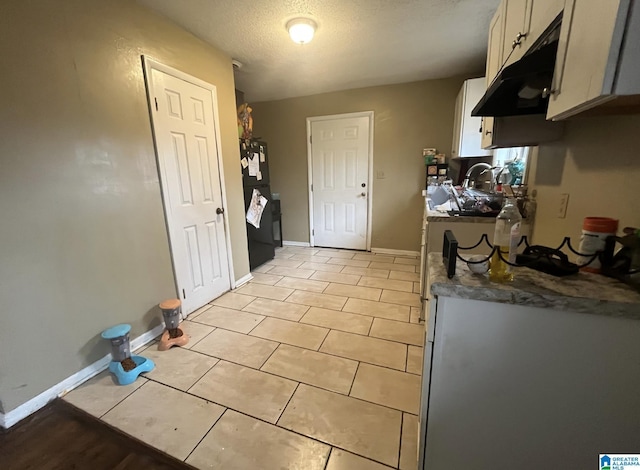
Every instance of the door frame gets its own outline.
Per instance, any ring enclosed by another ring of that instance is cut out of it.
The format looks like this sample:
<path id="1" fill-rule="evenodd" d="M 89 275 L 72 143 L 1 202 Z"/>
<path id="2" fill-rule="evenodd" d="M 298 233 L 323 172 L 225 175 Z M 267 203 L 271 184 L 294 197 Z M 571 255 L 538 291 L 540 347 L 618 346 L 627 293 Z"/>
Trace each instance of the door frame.
<path id="1" fill-rule="evenodd" d="M 308 185 L 309 219 L 309 243 L 311 247 L 315 246 L 313 228 L 314 217 L 313 208 L 313 192 L 311 188 L 313 180 L 312 148 L 311 139 L 311 126 L 313 122 L 350 118 L 368 117 L 369 121 L 369 141 L 368 164 L 368 179 L 367 183 L 368 187 L 367 210 L 366 247 L 366 251 L 371 251 L 372 213 L 373 187 L 373 175 L 374 111 L 357 112 L 309 117 L 306 118 L 307 146 Z"/>
<path id="2" fill-rule="evenodd" d="M 164 168 L 160 165 L 160 161 L 156 136 L 156 123 L 154 119 L 153 106 L 154 98 L 151 93 L 152 88 L 151 75 L 152 70 L 156 70 L 205 89 L 211 93 L 214 119 L 214 131 L 216 142 L 216 159 L 218 164 L 222 203 L 224 208 L 228 208 L 222 154 L 218 107 L 217 90 L 216 86 L 176 69 L 166 65 L 146 55 L 141 56 L 144 75 L 145 89 L 148 104 L 154 152 L 160 183 L 160 188 L 163 210 L 165 217 L 165 228 L 167 232 L 177 298 L 181 298 L 177 273 L 173 254 L 170 228 L 173 223 L 171 213 L 167 209 L 167 195 L 164 190 L 168 185 Z M 227 252 L 230 289 L 234 289 L 236 285 L 233 264 L 233 254 L 231 246 L 231 240 L 230 227 L 227 209 L 223 214 L 225 242 Z M 185 319 L 188 314 L 182 314 Z"/>

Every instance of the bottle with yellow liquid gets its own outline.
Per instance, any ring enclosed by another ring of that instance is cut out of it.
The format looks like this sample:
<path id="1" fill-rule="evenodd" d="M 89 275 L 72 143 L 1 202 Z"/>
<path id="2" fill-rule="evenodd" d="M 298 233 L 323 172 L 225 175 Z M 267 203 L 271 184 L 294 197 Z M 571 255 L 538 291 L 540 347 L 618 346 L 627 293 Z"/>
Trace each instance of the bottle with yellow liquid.
<path id="1" fill-rule="evenodd" d="M 521 216 L 514 198 L 508 198 L 496 220 L 493 244 L 497 248 L 490 260 L 489 279 L 493 282 L 505 283 L 513 280 L 513 274 L 512 267 L 503 261 L 503 259 L 507 260 L 511 263 L 516 263 L 517 247 L 520 240 L 520 234 Z M 502 259 L 498 254 L 499 249 Z"/>

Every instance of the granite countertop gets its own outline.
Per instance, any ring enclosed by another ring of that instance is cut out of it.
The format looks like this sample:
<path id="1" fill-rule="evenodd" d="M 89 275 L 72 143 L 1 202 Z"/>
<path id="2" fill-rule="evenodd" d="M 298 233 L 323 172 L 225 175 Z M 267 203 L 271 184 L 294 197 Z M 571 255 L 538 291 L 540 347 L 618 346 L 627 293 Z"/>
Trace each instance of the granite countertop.
<path id="1" fill-rule="evenodd" d="M 544 308 L 635 319 L 640 319 L 640 293 L 621 282 L 601 275 L 581 272 L 575 275 L 564 277 L 557 277 L 527 268 L 516 268 L 514 282 L 503 284 L 489 282 L 488 274 L 473 274 L 465 263 L 458 259 L 455 276 L 451 279 L 447 278 L 446 270 L 442 261 L 442 254 L 433 252 L 428 254 L 429 277 L 432 294 L 441 296 Z"/>
<path id="2" fill-rule="evenodd" d="M 470 223 L 483 223 L 494 224 L 496 219 L 493 217 L 480 217 L 458 216 L 451 216 L 447 213 L 440 212 L 430 209 L 428 203 L 429 198 L 425 196 L 425 204 L 426 218 L 428 222 L 441 221 L 451 222 Z"/>

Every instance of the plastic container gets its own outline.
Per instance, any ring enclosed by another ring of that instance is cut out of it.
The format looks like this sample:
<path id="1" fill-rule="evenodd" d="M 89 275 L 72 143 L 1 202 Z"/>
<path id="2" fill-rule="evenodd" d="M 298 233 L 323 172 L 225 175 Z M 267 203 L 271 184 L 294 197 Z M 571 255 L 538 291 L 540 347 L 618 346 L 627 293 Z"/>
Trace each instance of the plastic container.
<path id="1" fill-rule="evenodd" d="M 131 329 L 131 326 L 127 324 L 121 324 L 110 328 L 102 332 L 102 337 L 109 340 L 111 344 L 111 348 L 112 360 L 116 362 L 120 362 L 130 357 L 131 356 L 130 349 L 129 333 Z"/>
<path id="2" fill-rule="evenodd" d="M 518 244 L 520 240 L 520 227 L 522 218 L 514 198 L 508 198 L 504 206 L 496 219 L 493 244 L 496 249 L 490 260 L 489 275 L 489 281 L 503 283 L 513 281 L 513 274 L 512 267 L 503 261 L 503 259 L 515 264 Z"/>
<path id="3" fill-rule="evenodd" d="M 604 250 L 607 237 L 611 236 L 615 236 L 618 230 L 618 220 L 604 217 L 586 217 L 583 223 L 582 234 L 580 239 L 579 252 L 588 256 L 579 256 L 577 259 L 577 264 L 582 265 L 588 262 L 594 254 L 598 251 Z M 601 264 L 599 258 L 597 257 L 581 269 L 585 271 L 597 273 L 601 272 Z"/>
<path id="4" fill-rule="evenodd" d="M 162 311 L 165 324 L 167 329 L 177 329 L 180 321 L 180 311 L 181 303 L 179 299 L 168 299 L 159 304 L 159 306 Z"/>

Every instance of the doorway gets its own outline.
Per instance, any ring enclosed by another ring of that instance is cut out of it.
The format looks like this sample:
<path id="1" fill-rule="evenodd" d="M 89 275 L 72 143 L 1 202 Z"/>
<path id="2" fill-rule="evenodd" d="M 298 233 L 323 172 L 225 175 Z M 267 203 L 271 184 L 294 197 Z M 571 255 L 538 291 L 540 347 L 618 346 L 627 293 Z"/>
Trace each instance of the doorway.
<path id="1" fill-rule="evenodd" d="M 143 57 L 148 98 L 161 185 L 164 210 L 178 295 L 182 302 L 183 315 L 187 315 L 230 289 L 232 275 L 227 215 L 225 211 L 224 183 L 222 167 L 216 93 L 214 86 L 176 70 Z"/>
<path id="2" fill-rule="evenodd" d="M 372 180 L 373 138 L 373 111 L 307 118 L 307 125 L 310 231 L 310 246 L 318 246 L 362 250 L 370 250 L 371 244 Z"/>

